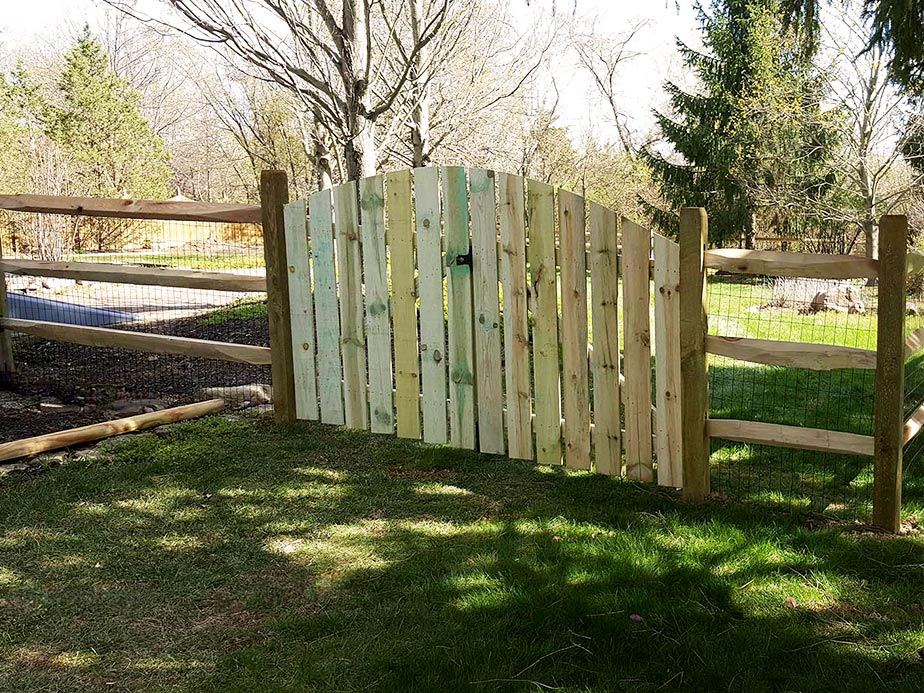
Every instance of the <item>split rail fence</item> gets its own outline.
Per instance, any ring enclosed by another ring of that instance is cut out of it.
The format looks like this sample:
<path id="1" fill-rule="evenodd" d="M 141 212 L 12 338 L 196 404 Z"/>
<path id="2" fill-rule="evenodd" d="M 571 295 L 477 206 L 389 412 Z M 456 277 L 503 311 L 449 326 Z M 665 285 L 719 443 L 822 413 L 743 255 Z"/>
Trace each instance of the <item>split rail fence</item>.
<path id="1" fill-rule="evenodd" d="M 10 333 L 23 333 L 54 341 L 66 342 L 95 347 L 113 347 L 159 354 L 171 354 L 266 366 L 271 363 L 271 348 L 230 343 L 43 320 L 11 318 L 7 304 L 5 274 L 69 279 L 86 281 L 237 292 L 267 292 L 267 281 L 263 277 L 242 275 L 229 272 L 199 271 L 165 268 L 136 267 L 103 262 L 51 262 L 3 257 L 0 252 L 0 377 L 10 381 L 16 369 Z M 0 209 L 27 213 L 156 220 L 235 223 L 262 223 L 261 206 L 214 204 L 179 201 L 146 201 L 25 195 L 0 195 Z"/>
<path id="2" fill-rule="evenodd" d="M 704 209 L 681 210 L 678 244 L 577 195 L 540 182 L 486 170 L 445 167 L 399 171 L 346 183 L 290 203 L 285 173 L 263 172 L 260 207 L 1 196 L 0 208 L 31 212 L 148 218 L 262 222 L 267 277 L 245 277 L 230 273 L 124 267 L 95 263 L 54 263 L 0 258 L 0 273 L 266 293 L 271 349 L 7 317 L 4 287 L 0 281 L 0 372 L 10 375 L 14 369 L 9 333 L 22 332 L 53 340 L 272 365 L 276 421 L 313 420 L 549 464 L 682 488 L 686 497 L 698 501 L 710 492 L 710 438 L 874 457 L 873 523 L 892 531 L 899 530 L 903 447 L 924 427 L 924 406 L 903 416 L 903 368 L 924 346 L 924 327 L 905 335 L 907 275 L 924 272 L 924 256 L 907 252 L 907 219 L 889 215 L 881 220 L 879 258 L 708 248 L 708 223 Z M 707 335 L 709 273 L 713 271 L 767 276 L 830 279 L 879 279 L 877 351 L 839 346 Z M 708 360 L 710 354 L 759 364 L 810 369 L 866 368 L 876 370 L 874 435 L 709 417 Z"/>

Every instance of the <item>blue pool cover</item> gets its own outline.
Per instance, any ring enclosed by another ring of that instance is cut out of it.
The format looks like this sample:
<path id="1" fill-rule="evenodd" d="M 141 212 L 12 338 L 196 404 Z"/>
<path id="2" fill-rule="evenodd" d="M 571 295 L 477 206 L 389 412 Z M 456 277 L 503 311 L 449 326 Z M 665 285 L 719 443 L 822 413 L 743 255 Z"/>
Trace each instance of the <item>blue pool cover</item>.
<path id="1" fill-rule="evenodd" d="M 47 321 L 73 325 L 90 326 L 101 326 L 130 321 L 136 319 L 132 313 L 88 307 L 66 302 L 14 293 L 9 293 L 8 298 L 10 318 Z"/>

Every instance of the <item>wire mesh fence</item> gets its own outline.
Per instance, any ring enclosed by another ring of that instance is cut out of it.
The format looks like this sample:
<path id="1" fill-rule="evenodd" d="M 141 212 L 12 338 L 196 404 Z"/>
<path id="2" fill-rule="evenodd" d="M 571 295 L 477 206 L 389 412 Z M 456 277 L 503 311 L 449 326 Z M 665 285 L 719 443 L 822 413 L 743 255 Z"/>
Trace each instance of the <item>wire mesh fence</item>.
<path id="1" fill-rule="evenodd" d="M 716 335 L 836 345 L 876 350 L 877 290 L 859 281 L 840 281 L 712 275 L 709 282 L 709 333 Z M 710 417 L 738 419 L 872 435 L 874 408 L 874 370 L 860 368 L 825 370 L 760 365 L 710 355 Z M 873 475 L 872 459 L 867 457 L 712 440 L 712 488 L 717 493 L 790 511 L 824 513 L 867 521 L 871 507 Z"/>
<path id="2" fill-rule="evenodd" d="M 269 367 L 198 358 L 50 341 L 28 335 L 13 335 L 13 350 L 17 369 L 13 393 L 0 393 L 0 442 L 40 434 L 154 408 L 202 400 L 204 389 L 270 383 Z M 265 294 L 86 281 L 5 274 L 10 317 L 269 347 Z M 178 221 L 146 221 L 104 218 L 82 225 L 78 242 L 55 260 L 261 275 L 265 272 L 260 225 Z M 39 258 L 39 249 L 34 242 L 27 243 L 22 231 L 55 215 L 6 213 L 4 248 L 5 258 Z"/>

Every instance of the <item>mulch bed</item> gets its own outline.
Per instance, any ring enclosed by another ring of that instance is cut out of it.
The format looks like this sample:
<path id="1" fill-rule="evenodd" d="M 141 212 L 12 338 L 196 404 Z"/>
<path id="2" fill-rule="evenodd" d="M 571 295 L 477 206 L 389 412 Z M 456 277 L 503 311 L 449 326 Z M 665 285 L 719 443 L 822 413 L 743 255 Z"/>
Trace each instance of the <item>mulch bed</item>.
<path id="1" fill-rule="evenodd" d="M 270 367 L 170 355 L 152 354 L 112 348 L 94 347 L 54 342 L 28 337 L 17 337 L 13 343 L 18 370 L 12 388 L 0 388 L 0 443 L 48 433 L 119 417 L 108 409 L 114 400 L 160 399 L 167 407 L 198 400 L 197 393 L 204 388 L 270 382 Z M 140 329 L 147 332 L 261 346 L 269 345 L 267 318 L 234 319 L 218 324 L 204 324 L 199 316 L 144 324 Z"/>

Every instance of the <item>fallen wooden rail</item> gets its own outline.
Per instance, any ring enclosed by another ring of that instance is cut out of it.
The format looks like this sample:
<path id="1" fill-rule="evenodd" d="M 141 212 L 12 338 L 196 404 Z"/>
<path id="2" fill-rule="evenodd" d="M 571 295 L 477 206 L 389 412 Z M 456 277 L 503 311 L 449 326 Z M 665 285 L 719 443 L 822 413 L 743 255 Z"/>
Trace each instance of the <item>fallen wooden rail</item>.
<path id="1" fill-rule="evenodd" d="M 829 279 L 878 278 L 879 265 L 878 261 L 861 257 L 819 254 L 807 254 L 771 251 L 732 249 L 718 249 L 705 252 L 705 268 L 720 270 L 732 273 L 763 275 L 782 277 L 797 277 Z"/>
<path id="2" fill-rule="evenodd" d="M 0 209 L 21 212 L 120 218 L 233 223 L 261 224 L 261 206 L 187 201 L 89 198 L 24 194 L 26 195 L 0 195 Z"/>
<path id="3" fill-rule="evenodd" d="M 209 290 L 248 292 L 266 292 L 266 281 L 264 276 L 165 268 L 153 268 L 89 262 L 53 262 L 13 259 L 0 260 L 0 271 L 17 275 L 50 277 L 79 280 Z"/>
<path id="4" fill-rule="evenodd" d="M 38 336 L 46 339 L 92 346 L 121 348 L 152 353 L 173 354 L 257 365 L 270 365 L 271 349 L 266 347 L 236 344 L 104 328 L 62 324 L 53 322 L 7 318 L 0 318 L 0 327 L 12 331 Z"/>
<path id="5" fill-rule="evenodd" d="M 6 443 L 0 445 L 0 462 L 53 450 L 96 441 L 104 438 L 198 417 L 217 412 L 227 406 L 223 399 L 213 399 L 206 401 L 95 424 Z"/>
<path id="6" fill-rule="evenodd" d="M 785 366 L 817 370 L 828 370 L 848 368 L 875 369 L 876 365 L 876 352 L 871 350 L 833 345 L 779 341 L 775 340 L 710 336 L 706 336 L 706 352 L 712 354 L 765 365 Z"/>
<path id="7" fill-rule="evenodd" d="M 856 455 L 874 456 L 874 437 L 866 435 L 795 426 L 730 419 L 708 419 L 706 428 L 709 436 L 734 441 L 773 446 Z"/>

